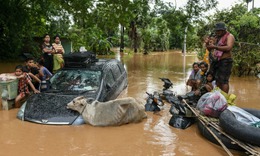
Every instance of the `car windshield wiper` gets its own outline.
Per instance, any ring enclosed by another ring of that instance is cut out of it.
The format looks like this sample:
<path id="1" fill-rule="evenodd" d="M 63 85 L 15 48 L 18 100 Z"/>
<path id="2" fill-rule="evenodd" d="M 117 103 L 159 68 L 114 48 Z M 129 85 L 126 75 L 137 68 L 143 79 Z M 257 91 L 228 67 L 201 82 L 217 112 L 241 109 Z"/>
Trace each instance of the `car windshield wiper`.
<path id="1" fill-rule="evenodd" d="M 57 89 L 52 89 L 45 91 L 45 93 L 59 93 L 63 90 Z"/>
<path id="2" fill-rule="evenodd" d="M 86 90 L 84 91 L 79 91 L 79 94 L 83 94 L 83 93 L 95 91 L 96 90 Z"/>
<path id="3" fill-rule="evenodd" d="M 78 90 L 79 91 L 75 90 L 65 90 L 67 91 L 63 91 L 62 94 L 74 94 L 72 95 L 82 94 L 87 92 L 96 91 L 94 90 L 86 90 L 82 91 Z"/>

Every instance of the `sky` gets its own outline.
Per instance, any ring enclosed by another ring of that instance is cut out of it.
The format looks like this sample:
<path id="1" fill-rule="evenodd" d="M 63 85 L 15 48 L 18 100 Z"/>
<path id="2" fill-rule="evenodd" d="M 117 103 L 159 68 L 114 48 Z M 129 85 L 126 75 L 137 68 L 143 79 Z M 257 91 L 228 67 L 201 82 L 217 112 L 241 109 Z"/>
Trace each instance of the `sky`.
<path id="1" fill-rule="evenodd" d="M 217 6 L 218 10 L 228 9 L 232 7 L 230 6 L 234 6 L 236 3 L 240 3 L 244 0 L 218 0 L 219 4 Z M 177 7 L 182 7 L 186 4 L 188 0 L 176 0 L 177 4 Z M 260 0 L 253 0 L 255 1 L 254 3 L 254 7 L 256 8 L 260 8 Z M 170 2 L 175 3 L 175 0 L 163 0 L 166 2 Z M 249 9 L 253 8 L 252 7 L 252 3 L 253 2 L 249 3 Z"/>

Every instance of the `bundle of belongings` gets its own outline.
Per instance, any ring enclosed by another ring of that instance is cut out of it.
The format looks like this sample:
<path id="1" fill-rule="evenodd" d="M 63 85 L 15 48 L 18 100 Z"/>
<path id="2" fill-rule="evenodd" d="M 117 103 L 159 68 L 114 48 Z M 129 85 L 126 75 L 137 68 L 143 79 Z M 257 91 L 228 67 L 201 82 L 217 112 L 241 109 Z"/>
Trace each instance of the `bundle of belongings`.
<path id="1" fill-rule="evenodd" d="M 235 105 L 234 102 L 234 101 L 236 97 L 234 94 L 228 94 L 216 87 L 215 89 L 210 92 L 207 93 L 202 96 L 201 97 L 198 102 L 196 106 L 196 107 L 200 112 L 202 114 L 208 116 L 215 117 L 219 117 L 220 113 L 224 111 L 227 107 L 229 105 Z"/>

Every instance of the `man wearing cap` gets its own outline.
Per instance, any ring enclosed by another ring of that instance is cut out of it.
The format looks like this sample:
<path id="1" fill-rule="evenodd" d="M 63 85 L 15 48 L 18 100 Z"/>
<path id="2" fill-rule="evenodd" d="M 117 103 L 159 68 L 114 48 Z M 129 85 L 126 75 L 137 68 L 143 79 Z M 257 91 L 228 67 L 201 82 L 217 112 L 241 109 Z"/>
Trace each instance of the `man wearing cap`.
<path id="1" fill-rule="evenodd" d="M 226 27 L 224 23 L 222 22 L 220 22 L 215 24 L 215 32 L 217 39 L 217 41 L 215 45 L 213 44 L 208 45 L 207 48 L 209 50 L 214 49 L 214 55 L 217 59 L 217 61 L 215 67 L 214 74 L 216 81 L 218 87 L 225 92 L 228 93 L 229 89 L 229 78 L 231 74 L 232 64 L 233 62 L 231 53 L 234 43 L 235 40 L 233 35 L 226 30 Z"/>

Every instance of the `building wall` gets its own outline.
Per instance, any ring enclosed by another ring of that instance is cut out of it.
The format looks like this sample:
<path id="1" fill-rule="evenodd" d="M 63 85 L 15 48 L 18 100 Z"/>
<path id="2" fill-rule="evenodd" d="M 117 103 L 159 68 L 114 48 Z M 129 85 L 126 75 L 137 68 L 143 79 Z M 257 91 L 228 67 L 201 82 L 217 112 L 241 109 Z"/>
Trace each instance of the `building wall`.
<path id="1" fill-rule="evenodd" d="M 61 41 L 61 43 L 65 51 L 65 53 L 69 53 L 72 52 L 72 42 L 70 40 L 62 38 Z"/>

